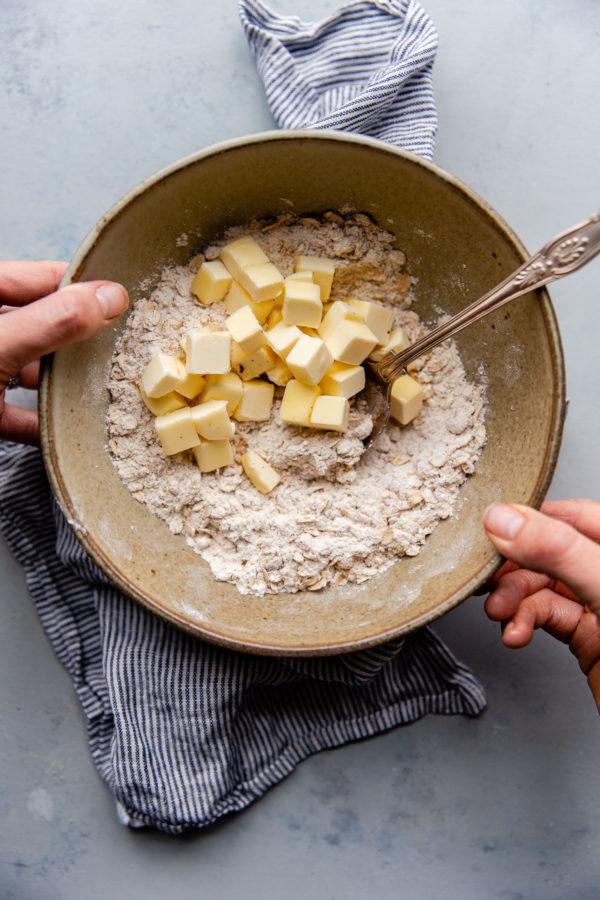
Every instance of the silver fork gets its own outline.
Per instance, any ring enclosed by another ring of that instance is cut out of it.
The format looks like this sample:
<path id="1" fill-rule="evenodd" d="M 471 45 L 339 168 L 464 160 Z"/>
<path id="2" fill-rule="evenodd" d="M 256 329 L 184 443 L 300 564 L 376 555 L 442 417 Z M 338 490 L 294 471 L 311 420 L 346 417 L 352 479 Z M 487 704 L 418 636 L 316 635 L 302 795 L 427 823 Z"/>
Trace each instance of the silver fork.
<path id="1" fill-rule="evenodd" d="M 390 414 L 390 397 L 392 385 L 396 378 L 403 374 L 410 363 L 442 342 L 488 314 L 525 293 L 541 287 L 575 271 L 585 265 L 600 252 L 600 211 L 583 222 L 557 235 L 494 288 L 450 319 L 408 347 L 398 353 L 391 351 L 377 363 L 366 361 L 367 389 L 367 403 L 374 422 L 372 432 L 364 441 L 366 447 L 371 446 L 386 425 Z"/>

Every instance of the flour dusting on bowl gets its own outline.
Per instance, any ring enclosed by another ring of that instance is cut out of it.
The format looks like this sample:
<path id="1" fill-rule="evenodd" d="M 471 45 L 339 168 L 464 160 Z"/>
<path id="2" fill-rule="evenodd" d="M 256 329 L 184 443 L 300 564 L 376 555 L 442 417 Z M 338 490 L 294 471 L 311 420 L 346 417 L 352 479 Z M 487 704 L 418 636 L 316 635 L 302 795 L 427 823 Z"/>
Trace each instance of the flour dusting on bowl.
<path id="1" fill-rule="evenodd" d="M 109 449 L 120 476 L 134 497 L 167 523 L 171 532 L 184 534 L 190 546 L 208 562 L 215 578 L 235 584 L 241 593 L 257 594 L 317 590 L 331 584 L 360 583 L 390 567 L 401 555 L 416 556 L 439 521 L 453 515 L 461 485 L 474 468 L 485 439 L 483 388 L 469 383 L 453 342 L 449 341 L 416 362 L 414 374 L 425 390 L 423 412 L 407 427 L 392 425 L 365 454 L 362 439 L 369 434 L 372 422 L 362 397 L 354 399 L 346 433 L 312 431 L 282 422 L 278 415 L 283 389 L 277 388 L 269 422 L 237 422 L 233 463 L 215 472 L 201 473 L 189 453 L 168 457 L 162 452 L 152 416 L 139 396 L 141 370 L 158 351 L 180 357 L 185 333 L 198 327 L 222 327 L 227 315 L 222 303 L 199 307 L 191 293 L 198 261 L 184 267 L 166 268 L 155 291 L 137 301 L 113 355 L 109 384 L 111 402 L 108 413 Z M 220 245 L 249 231 L 273 263 L 287 276 L 296 254 L 312 254 L 336 260 L 332 296 L 388 304 L 394 308 L 394 326 L 401 326 L 412 342 L 425 332 L 411 305 L 415 300 L 404 254 L 393 246 L 394 237 L 361 214 L 331 214 L 322 219 L 283 217 L 267 226 L 261 222 L 226 231 L 220 244 L 204 248 L 203 258 L 216 259 Z M 263 495 L 247 480 L 239 461 L 248 448 L 260 453 L 278 471 L 282 480 L 272 493 Z"/>

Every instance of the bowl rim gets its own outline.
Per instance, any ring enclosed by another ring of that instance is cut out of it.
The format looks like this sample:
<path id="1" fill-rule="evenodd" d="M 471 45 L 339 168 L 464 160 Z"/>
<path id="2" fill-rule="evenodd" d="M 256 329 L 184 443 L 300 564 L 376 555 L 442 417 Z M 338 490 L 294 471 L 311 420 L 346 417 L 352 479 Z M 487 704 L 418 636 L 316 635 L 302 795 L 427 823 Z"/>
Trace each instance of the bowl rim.
<path id="1" fill-rule="evenodd" d="M 490 546 L 493 555 L 480 569 L 438 606 L 400 625 L 374 635 L 341 644 L 282 645 L 228 637 L 203 624 L 192 623 L 172 610 L 168 611 L 140 591 L 111 562 L 84 528 L 76 527 L 78 515 L 62 477 L 52 435 L 52 410 L 51 406 L 53 353 L 42 359 L 38 397 L 41 449 L 48 480 L 60 508 L 79 542 L 115 587 L 162 619 L 199 638 L 228 649 L 267 656 L 300 657 L 339 655 L 368 649 L 401 637 L 438 619 L 482 588 L 502 564 L 503 558 Z M 409 163 L 429 171 L 457 191 L 473 205 L 484 210 L 524 262 L 529 255 L 521 239 L 488 201 L 456 177 L 432 162 L 393 145 L 362 135 L 333 130 L 292 129 L 259 132 L 219 142 L 185 156 L 149 175 L 128 191 L 106 211 L 90 230 L 75 252 L 61 281 L 61 288 L 77 281 L 78 272 L 105 228 L 115 221 L 132 202 L 149 188 L 204 159 L 249 145 L 291 140 L 315 140 L 364 145 L 403 158 Z M 545 456 L 528 504 L 535 508 L 540 506 L 548 490 L 557 464 L 566 414 L 566 382 L 564 352 L 556 315 L 548 290 L 544 287 L 534 292 L 540 300 L 548 334 L 556 381 L 556 393 Z"/>

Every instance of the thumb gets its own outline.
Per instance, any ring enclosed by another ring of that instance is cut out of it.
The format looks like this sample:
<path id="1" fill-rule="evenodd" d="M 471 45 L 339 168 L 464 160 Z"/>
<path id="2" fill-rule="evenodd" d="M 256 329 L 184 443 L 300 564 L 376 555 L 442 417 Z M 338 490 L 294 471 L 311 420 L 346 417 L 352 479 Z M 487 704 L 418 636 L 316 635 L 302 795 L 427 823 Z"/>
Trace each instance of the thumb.
<path id="1" fill-rule="evenodd" d="M 23 307 L 11 309 L 3 314 L 0 321 L 0 388 L 5 385 L 10 377 L 20 371 L 24 365 L 66 345 L 86 339 L 99 331 L 124 311 L 128 303 L 128 296 L 125 288 L 115 282 L 93 281 L 70 285 Z"/>
<path id="2" fill-rule="evenodd" d="M 574 592 L 596 615 L 600 615 L 600 546 L 568 523 L 522 505 L 497 503 L 491 505 L 484 514 L 483 523 L 488 537 L 505 557 L 522 567 L 544 573 L 562 582 Z"/>

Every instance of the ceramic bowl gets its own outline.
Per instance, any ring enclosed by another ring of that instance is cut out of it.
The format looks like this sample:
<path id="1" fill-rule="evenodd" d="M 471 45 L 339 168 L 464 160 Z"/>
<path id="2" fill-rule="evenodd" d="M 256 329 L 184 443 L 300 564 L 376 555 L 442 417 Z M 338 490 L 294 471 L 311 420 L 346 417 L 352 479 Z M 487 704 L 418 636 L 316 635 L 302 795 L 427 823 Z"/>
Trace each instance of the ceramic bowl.
<path id="1" fill-rule="evenodd" d="M 558 327 L 546 290 L 527 295 L 462 332 L 455 338 L 469 378 L 487 386 L 487 441 L 474 473 L 463 485 L 456 514 L 438 525 L 418 557 L 401 559 L 383 573 L 362 584 L 330 587 L 321 591 L 259 596 L 241 595 L 233 585 L 215 581 L 207 564 L 128 492 L 107 454 L 105 420 L 109 398 L 106 385 L 114 344 L 125 318 L 90 340 L 57 352 L 43 367 L 40 395 L 43 452 L 52 487 L 79 540 L 95 561 L 126 594 L 169 621 L 209 641 L 244 651 L 292 656 L 334 654 L 375 645 L 427 624 L 472 594 L 494 572 L 500 560 L 481 528 L 481 515 L 490 502 L 500 499 L 538 506 L 549 485 L 559 449 L 565 406 L 564 366 Z M 124 283 L 133 303 L 155 283 L 164 266 L 183 263 L 228 226 L 291 211 L 310 215 L 348 207 L 365 213 L 396 235 L 396 244 L 407 254 L 410 271 L 418 280 L 418 312 L 425 324 L 434 322 L 442 309 L 452 315 L 503 279 L 527 256 L 521 242 L 490 206 L 454 178 L 433 165 L 370 139 L 331 132 L 271 132 L 221 144 L 178 162 L 138 186 L 105 215 L 80 247 L 69 267 L 64 283 L 100 278 Z"/>

